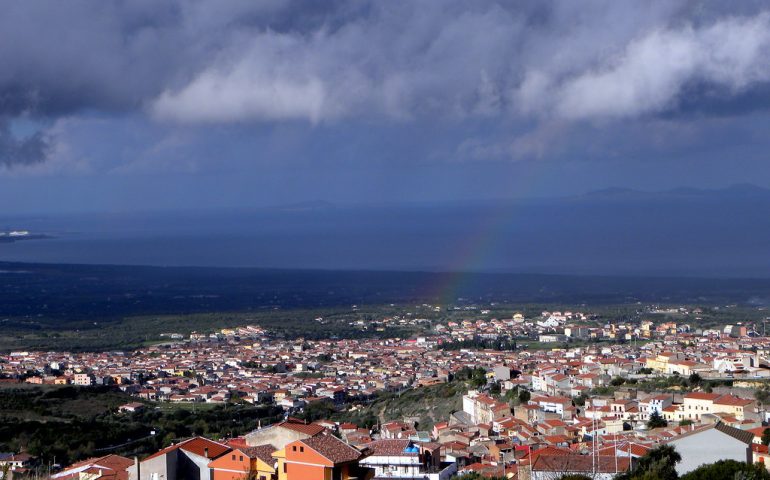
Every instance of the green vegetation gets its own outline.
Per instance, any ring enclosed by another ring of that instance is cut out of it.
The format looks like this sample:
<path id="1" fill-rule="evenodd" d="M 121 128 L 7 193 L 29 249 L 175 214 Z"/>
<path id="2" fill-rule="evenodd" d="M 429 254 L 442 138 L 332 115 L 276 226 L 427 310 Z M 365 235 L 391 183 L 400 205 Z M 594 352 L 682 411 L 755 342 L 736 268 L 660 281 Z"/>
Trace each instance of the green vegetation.
<path id="1" fill-rule="evenodd" d="M 186 336 L 191 332 L 211 333 L 223 328 L 254 324 L 263 326 L 281 338 L 317 338 L 402 337 L 429 333 L 435 325 L 475 318 L 511 318 L 517 311 L 532 319 L 545 310 L 590 312 L 590 316 L 584 323 L 588 326 L 600 326 L 611 322 L 648 320 L 687 323 L 695 329 L 727 324 L 760 322 L 768 312 L 760 308 L 747 306 L 692 305 L 684 307 L 690 312 L 652 313 L 636 304 L 607 305 L 600 302 L 590 306 L 559 303 L 490 304 L 490 296 L 482 302 L 487 314 L 480 314 L 480 308 L 443 305 L 439 308 L 415 301 L 395 305 L 387 304 L 384 297 L 377 296 L 376 301 L 354 307 L 340 297 L 325 298 L 333 293 L 325 290 L 317 300 L 294 298 L 295 302 L 274 302 L 275 298 L 262 292 L 254 296 L 246 295 L 237 288 L 254 289 L 274 287 L 265 277 L 263 286 L 238 283 L 227 289 L 227 283 L 213 283 L 207 278 L 200 278 L 202 284 L 177 287 L 155 284 L 155 277 L 144 277 L 155 270 L 131 269 L 124 273 L 132 279 L 131 287 L 112 278 L 113 267 L 57 267 L 65 270 L 61 279 L 46 268 L 37 280 L 25 288 L 33 289 L 33 297 L 16 292 L 18 298 L 6 306 L 0 325 L 0 351 L 45 349 L 86 350 L 132 349 L 166 341 L 161 333 L 176 333 Z M 567 343 L 542 343 L 530 338 L 478 339 L 446 343 L 443 349 L 486 348 L 501 350 L 570 348 L 597 343 L 612 344 L 612 341 L 574 341 Z M 37 302 L 48 307 L 38 312 L 30 312 L 30 300 L 40 293 L 37 282 L 66 290 L 52 303 L 48 293 Z M 105 291 L 96 278 L 111 285 L 111 290 Z M 237 282 L 228 275 L 237 273 L 227 271 L 227 281 Z M 78 290 L 72 291 L 72 281 L 80 285 Z M 179 272 L 183 278 L 192 272 Z M 396 318 L 386 325 L 382 320 Z M 93 276 L 84 276 L 83 269 Z M 150 291 L 146 285 L 155 285 Z"/>
<path id="2" fill-rule="evenodd" d="M 334 404 L 331 400 L 325 399 L 324 400 L 316 401 L 309 404 L 304 408 L 304 410 L 300 416 L 300 418 L 309 422 L 332 418 L 338 412 Z"/>
<path id="3" fill-rule="evenodd" d="M 457 477 L 457 480 L 507 480 L 507 478 L 501 476 L 493 477 L 487 476 L 474 472 L 470 473 L 463 474 Z"/>
<path id="4" fill-rule="evenodd" d="M 770 404 L 770 388 L 768 385 L 764 385 L 755 391 L 755 397 L 757 401 L 760 406 Z"/>
<path id="5" fill-rule="evenodd" d="M 171 341 L 160 334 L 179 333 L 186 336 L 193 332 L 212 333 L 224 328 L 230 328 L 252 324 L 262 326 L 278 337 L 315 339 L 330 338 L 395 337 L 408 336 L 421 332 L 417 327 L 387 326 L 379 330 L 372 327 L 378 320 L 400 312 L 392 307 L 371 307 L 364 309 L 343 308 L 333 308 L 281 310 L 277 309 L 261 310 L 250 312 L 227 312 L 127 317 L 101 325 L 97 323 L 75 329 L 34 329 L 6 328 L 0 335 L 0 351 L 24 349 L 48 349 L 55 343 L 57 349 L 75 351 L 88 350 L 131 349 Z M 357 322 L 363 322 L 362 325 L 350 326 Z"/>
<path id="6" fill-rule="evenodd" d="M 575 406 L 581 407 L 585 406 L 586 402 L 589 398 L 585 393 L 581 392 L 577 397 L 574 397 L 573 402 Z"/>
<path id="7" fill-rule="evenodd" d="M 770 480 L 770 473 L 762 464 L 750 464 L 733 460 L 723 460 L 710 464 L 704 465 L 680 477 L 680 480 L 732 480 L 736 479 L 747 480 Z"/>
<path id="8" fill-rule="evenodd" d="M 463 349 L 486 349 L 500 351 L 512 351 L 517 349 L 517 343 L 515 339 L 485 339 L 478 337 L 472 339 L 445 343 L 441 345 L 441 350 L 455 351 Z"/>
<path id="9" fill-rule="evenodd" d="M 661 428 L 666 427 L 668 423 L 660 414 L 656 409 L 651 415 L 647 423 L 647 427 L 651 429 L 657 428 Z"/>
<path id="10" fill-rule="evenodd" d="M 675 468 L 677 463 L 681 462 L 681 456 L 671 445 L 661 445 L 650 451 L 645 455 L 639 459 L 634 468 L 617 476 L 615 480 L 675 480 L 679 477 Z"/>
<path id="11" fill-rule="evenodd" d="M 370 403 L 364 406 L 336 414 L 333 419 L 343 421 L 349 421 L 367 427 L 380 423 L 395 420 L 402 420 L 406 417 L 412 417 L 417 418 L 418 430 L 430 430 L 434 424 L 448 419 L 451 413 L 462 409 L 462 397 L 470 388 L 474 388 L 472 380 L 474 374 L 461 373 L 451 382 L 408 390 L 401 393 L 384 393 L 379 395 Z"/>
<path id="12" fill-rule="evenodd" d="M 681 455 L 670 445 L 662 445 L 648 452 L 645 456 L 641 457 L 632 470 L 623 473 L 617 476 L 615 480 L 755 480 L 770 480 L 770 472 L 761 464 L 753 464 L 732 460 L 723 460 L 710 464 L 703 465 L 694 470 L 679 477 L 675 469 L 677 463 L 681 461 Z"/>
<path id="13" fill-rule="evenodd" d="M 41 463 L 55 462 L 65 464 L 91 456 L 112 453 L 124 455 L 141 455 L 150 453 L 180 439 L 196 435 L 202 435 L 212 438 L 243 434 L 256 428 L 259 422 L 269 424 L 281 418 L 281 410 L 275 407 L 240 405 L 175 405 L 146 403 L 145 411 L 119 414 L 117 406 L 137 400 L 121 392 L 105 387 L 82 388 L 65 386 L 54 387 L 0 388 L 0 451 L 19 451 L 23 449 L 40 458 Z"/>
<path id="14" fill-rule="evenodd" d="M 770 444 L 770 428 L 766 428 L 763 432 L 761 439 L 762 444 L 766 446 Z"/>
<path id="15" fill-rule="evenodd" d="M 626 379 L 618 376 L 616 377 L 615 377 L 610 381 L 610 385 L 613 386 L 621 386 L 626 383 Z"/>
<path id="16" fill-rule="evenodd" d="M 635 385 L 638 390 L 648 393 L 656 391 L 670 391 L 668 392 L 688 390 L 697 388 L 710 393 L 714 387 L 721 386 L 733 386 L 733 380 L 702 380 L 699 375 L 695 379 L 676 375 L 671 376 L 664 376 L 649 378 L 642 380 L 638 380 Z M 632 383 L 630 380 L 626 383 Z"/>

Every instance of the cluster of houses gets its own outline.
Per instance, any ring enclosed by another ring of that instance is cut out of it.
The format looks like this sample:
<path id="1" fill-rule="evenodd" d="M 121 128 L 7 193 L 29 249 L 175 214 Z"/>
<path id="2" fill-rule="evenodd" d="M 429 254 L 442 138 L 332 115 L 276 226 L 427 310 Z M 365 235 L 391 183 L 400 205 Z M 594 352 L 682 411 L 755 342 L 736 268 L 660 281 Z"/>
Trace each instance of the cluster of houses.
<path id="1" fill-rule="evenodd" d="M 336 340 L 283 340 L 256 326 L 224 330 L 133 352 L 13 352 L 0 363 L 2 380 L 45 384 L 112 385 L 144 401 L 225 403 L 232 400 L 281 406 L 288 420 L 239 438 L 216 441 L 198 438 L 176 444 L 139 461 L 112 455 L 75 464 L 56 474 L 56 478 L 128 478 L 135 479 L 208 478 L 254 478 L 276 480 L 323 478 L 414 478 L 440 480 L 462 472 L 540 480 L 568 472 L 610 476 L 632 467 L 638 458 L 657 445 L 672 444 L 689 456 L 679 467 L 685 469 L 722 458 L 767 462 L 767 447 L 760 441 L 768 418 L 765 406 L 754 399 L 753 390 L 770 375 L 767 339 L 743 325 L 701 331 L 674 322 L 598 325 L 588 323 L 587 314 L 570 312 L 544 312 L 533 320 L 519 314 L 504 320 L 480 318 L 434 326 L 435 334 L 411 338 Z M 340 410 L 365 403 L 379 392 L 417 388 L 450 381 L 457 371 L 483 367 L 489 383 L 462 396 L 462 409 L 436 425 L 425 427 L 405 417 L 370 430 L 346 423 L 320 422 L 308 424 L 290 418 L 315 401 L 331 402 Z M 443 344 L 471 338 L 491 339 L 524 336 L 548 343 L 548 334 L 561 339 L 613 339 L 618 341 L 536 350 L 444 349 Z M 695 380 L 685 389 L 677 382 L 661 386 L 655 381 L 692 378 L 733 384 L 705 390 Z M 714 451 L 693 447 L 704 440 L 732 446 Z M 653 415 L 669 422 L 665 427 L 647 428 Z M 422 321 L 392 317 L 389 322 Z M 142 408 L 140 402 L 125 408 Z"/>
<path id="2" fill-rule="evenodd" d="M 244 479 L 275 480 L 382 480 L 386 479 L 441 480 L 472 472 L 485 476 L 529 480 L 554 480 L 566 474 L 582 474 L 608 480 L 634 466 L 640 457 L 662 443 L 674 446 L 684 459 L 677 468 L 681 475 L 703 464 L 725 459 L 770 464 L 770 455 L 762 440 L 765 428 L 755 420 L 756 402 L 728 394 L 693 392 L 682 395 L 682 403 L 674 404 L 672 396 L 660 394 L 631 399 L 629 390 L 619 390 L 611 397 L 591 397 L 585 405 L 576 405 L 572 398 L 536 392 L 525 402 L 512 405 L 486 392 L 471 389 L 463 396 L 461 409 L 425 432 L 411 420 L 395 420 L 369 430 L 353 424 L 320 420 L 309 423 L 290 417 L 281 422 L 258 429 L 241 437 L 217 440 L 196 437 L 170 445 L 141 459 L 109 455 L 76 463 L 54 474 L 50 478 L 88 480 L 110 479 L 129 480 L 185 479 L 228 480 Z M 631 427 L 640 411 L 666 411 L 672 404 L 687 415 L 663 428 Z"/>
<path id="3" fill-rule="evenodd" d="M 428 442 L 420 443 L 404 438 L 383 438 L 355 446 L 339 438 L 339 426 L 333 424 L 307 423 L 289 417 L 284 421 L 255 431 L 245 436 L 219 441 L 196 437 L 171 445 L 140 460 L 113 455 L 85 460 L 69 466 L 51 476 L 52 479 L 105 480 L 147 480 L 170 479 L 199 480 L 241 480 L 245 479 L 266 480 L 363 480 L 381 478 L 444 480 L 456 473 L 456 464 L 442 462 L 438 444 Z"/>

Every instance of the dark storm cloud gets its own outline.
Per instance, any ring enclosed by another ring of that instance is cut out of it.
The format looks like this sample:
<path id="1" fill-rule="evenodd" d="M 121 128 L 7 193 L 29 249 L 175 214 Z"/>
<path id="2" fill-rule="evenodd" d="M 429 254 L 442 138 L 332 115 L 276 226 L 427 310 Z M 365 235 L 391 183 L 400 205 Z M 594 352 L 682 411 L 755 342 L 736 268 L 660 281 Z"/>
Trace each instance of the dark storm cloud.
<path id="1" fill-rule="evenodd" d="M 44 132 L 37 132 L 23 138 L 19 138 L 13 134 L 8 123 L 0 119 L 0 166 L 7 167 L 13 167 L 21 165 L 32 165 L 43 162 L 46 158 L 50 149 L 49 140 Z"/>
<path id="2" fill-rule="evenodd" d="M 728 93 L 743 92 L 769 80 L 770 19 L 751 3 L 744 4 L 736 17 L 720 10 L 719 4 L 683 2 L 519 2 L 514 5 L 487 1 L 426 3 L 400 2 L 153 2 L 61 2 L 36 1 L 5 4 L 0 19 L 0 109 L 7 114 L 58 115 L 83 109 L 115 111 L 149 108 L 161 117 L 181 121 L 214 121 L 305 118 L 317 120 L 374 113 L 401 118 L 424 114 L 468 114 L 547 115 L 576 119 L 603 116 L 631 116 L 674 108 L 686 83 L 703 79 L 724 87 Z"/>
<path id="3" fill-rule="evenodd" d="M 118 1 L 37 1 L 4 3 L 0 23 L 0 114 L 11 119 L 20 115 L 47 120 L 82 114 L 145 115 L 172 125 L 305 121 L 315 124 L 373 117 L 394 122 L 499 118 L 530 127 L 526 135 L 516 140 L 527 153 L 552 142 L 551 136 L 581 122 L 623 122 L 696 113 L 710 115 L 739 114 L 747 108 L 767 109 L 766 102 L 750 101 L 764 96 L 770 82 L 770 7 L 760 2 L 743 2 L 728 9 L 723 2 L 662 1 L 654 2 L 585 1 L 465 2 L 354 1 L 300 2 L 286 0 L 202 2 L 167 0 Z M 8 146 L 26 142 L 6 133 Z"/>

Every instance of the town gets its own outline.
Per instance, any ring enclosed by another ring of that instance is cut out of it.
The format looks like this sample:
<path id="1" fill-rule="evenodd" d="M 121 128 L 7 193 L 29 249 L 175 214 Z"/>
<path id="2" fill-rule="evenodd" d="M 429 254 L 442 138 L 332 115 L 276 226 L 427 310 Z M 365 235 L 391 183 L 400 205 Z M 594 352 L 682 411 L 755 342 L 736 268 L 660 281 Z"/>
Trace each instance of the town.
<path id="1" fill-rule="evenodd" d="M 650 321 L 643 315 L 634 321 L 597 324 L 591 312 L 545 311 L 530 318 L 519 312 L 506 319 L 491 318 L 487 309 L 464 309 L 465 320 L 430 323 L 430 330 L 412 338 L 284 339 L 255 324 L 207 333 L 163 333 L 161 343 L 131 352 L 96 352 L 14 351 L 0 365 L 4 384 L 107 386 L 136 398 L 118 408 L 123 413 L 153 408 L 160 404 L 198 405 L 238 403 L 276 406 L 284 412 L 281 420 L 236 437 L 180 439 L 147 456 L 132 458 L 111 454 L 57 467 L 50 478 L 116 478 L 139 479 L 182 478 L 306 480 L 332 478 L 390 478 L 439 480 L 473 474 L 494 478 L 549 479 L 572 473 L 607 479 L 634 468 L 640 458 L 662 445 L 674 446 L 683 459 L 676 467 L 680 475 L 721 459 L 770 465 L 768 420 L 770 347 L 761 325 L 749 322 L 700 329 L 696 322 Z M 470 380 L 457 399 L 459 408 L 438 418 L 427 404 L 424 411 L 394 418 L 381 411 L 374 423 L 358 424 L 351 420 L 384 393 L 418 392 L 461 379 Z M 32 470 L 36 457 L 21 450 L 0 455 L 10 475 L 21 475 Z M 373 324 L 426 324 L 426 319 L 406 316 L 382 318 Z M 664 310 L 673 315 L 698 315 L 700 310 L 680 307 Z M 309 411 L 321 411 L 328 418 L 308 418 Z M 349 328 L 369 328 L 356 321 Z"/>

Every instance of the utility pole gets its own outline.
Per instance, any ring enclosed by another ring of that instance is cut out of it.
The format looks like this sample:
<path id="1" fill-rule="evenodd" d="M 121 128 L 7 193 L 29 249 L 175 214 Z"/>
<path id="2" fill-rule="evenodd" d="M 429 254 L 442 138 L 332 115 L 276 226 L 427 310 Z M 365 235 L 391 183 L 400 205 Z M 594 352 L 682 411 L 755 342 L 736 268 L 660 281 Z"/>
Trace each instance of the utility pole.
<path id="1" fill-rule="evenodd" d="M 594 478 L 596 474 L 596 459 L 595 455 L 596 447 L 596 434 L 597 436 L 596 427 L 595 408 L 594 406 L 592 416 L 592 449 L 591 453 L 592 465 L 592 473 Z M 593 408 L 593 403 L 592 406 Z"/>

